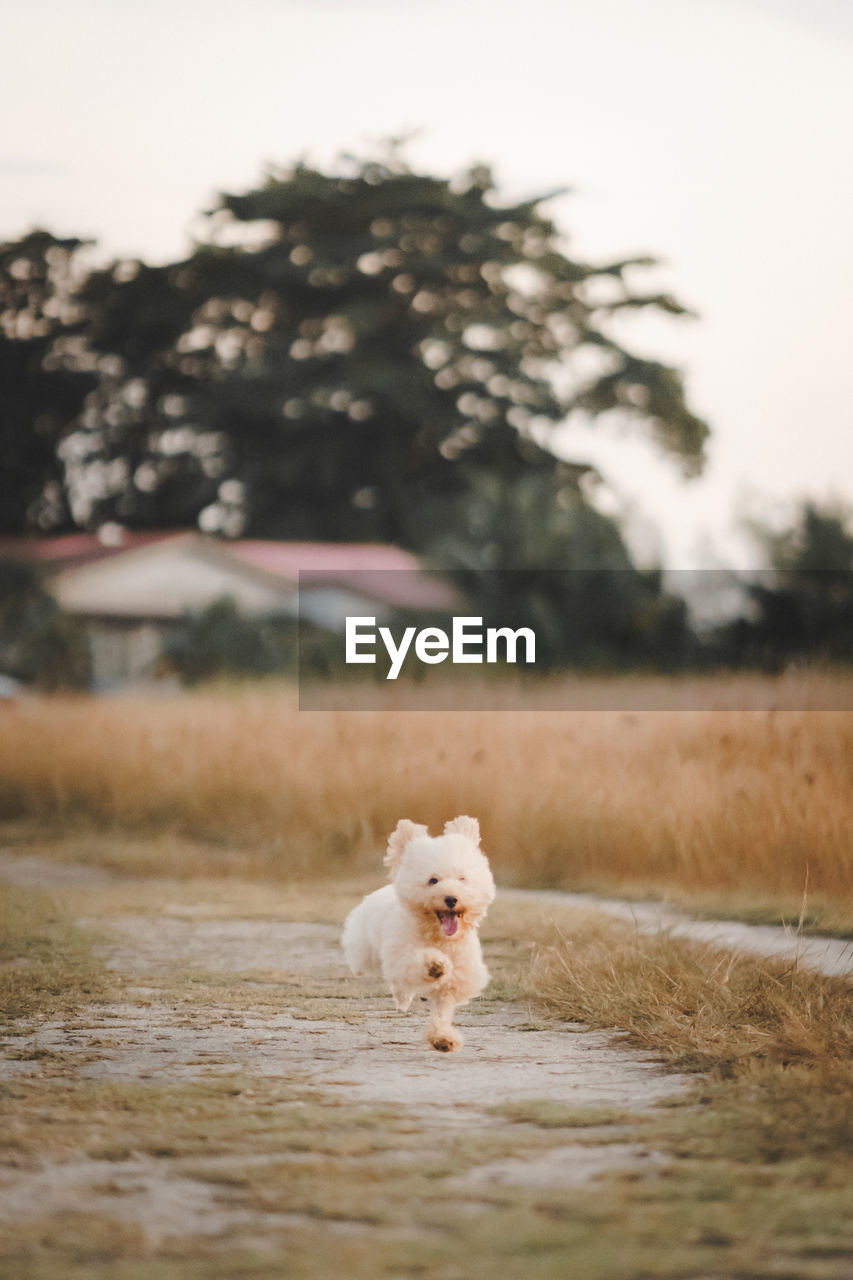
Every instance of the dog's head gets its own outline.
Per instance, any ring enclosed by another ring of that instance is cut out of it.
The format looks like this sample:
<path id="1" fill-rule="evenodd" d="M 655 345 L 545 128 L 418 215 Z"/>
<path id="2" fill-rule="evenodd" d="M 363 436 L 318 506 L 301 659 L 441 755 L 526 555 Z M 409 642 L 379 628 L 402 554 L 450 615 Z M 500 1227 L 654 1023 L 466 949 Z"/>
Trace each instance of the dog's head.
<path id="1" fill-rule="evenodd" d="M 476 819 L 462 815 L 446 823 L 442 836 L 430 837 L 427 827 L 403 818 L 390 836 L 384 861 L 389 870 L 397 895 L 405 909 L 417 916 L 430 932 L 444 939 L 460 938 L 467 929 L 478 927 L 495 895 L 495 887 L 488 861 L 480 847 L 479 825 Z"/>

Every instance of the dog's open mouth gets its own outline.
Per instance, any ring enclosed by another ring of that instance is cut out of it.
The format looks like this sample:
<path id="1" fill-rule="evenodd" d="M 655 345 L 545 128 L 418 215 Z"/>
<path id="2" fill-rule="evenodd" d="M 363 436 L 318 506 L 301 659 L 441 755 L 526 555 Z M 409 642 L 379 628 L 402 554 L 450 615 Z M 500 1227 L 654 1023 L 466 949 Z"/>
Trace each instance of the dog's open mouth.
<path id="1" fill-rule="evenodd" d="M 449 911 L 437 911 L 437 915 L 442 932 L 446 936 L 450 937 L 456 934 L 459 926 L 459 914 Z"/>

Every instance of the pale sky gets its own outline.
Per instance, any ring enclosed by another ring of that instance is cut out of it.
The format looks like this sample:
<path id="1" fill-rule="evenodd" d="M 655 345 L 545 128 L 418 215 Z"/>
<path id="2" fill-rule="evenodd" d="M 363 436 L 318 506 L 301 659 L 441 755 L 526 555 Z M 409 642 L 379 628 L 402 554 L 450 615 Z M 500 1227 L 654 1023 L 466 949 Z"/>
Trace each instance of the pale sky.
<path id="1" fill-rule="evenodd" d="M 266 162 L 284 164 L 300 155 L 324 163 L 344 149 L 366 150 L 375 139 L 420 129 L 408 152 L 412 162 L 447 174 L 479 159 L 491 163 L 508 197 L 572 188 L 551 210 L 576 254 L 595 259 L 647 251 L 665 262 L 652 281 L 701 313 L 699 321 L 644 322 L 631 333 L 636 346 L 685 370 L 692 408 L 710 421 L 712 434 L 705 476 L 689 484 L 642 440 L 569 425 L 562 443 L 568 456 L 595 462 L 606 472 L 641 550 L 658 547 L 668 568 L 751 564 L 756 555 L 736 533 L 738 514 L 773 513 L 802 496 L 853 500 L 853 442 L 849 389 L 853 327 L 853 0 L 277 0 L 29 0 L 4 12 L 4 72 L 0 87 L 0 236 L 13 238 L 39 223 L 58 233 L 96 237 L 104 252 L 163 260 L 186 251 L 195 217 L 223 190 L 239 191 L 256 182 Z"/>

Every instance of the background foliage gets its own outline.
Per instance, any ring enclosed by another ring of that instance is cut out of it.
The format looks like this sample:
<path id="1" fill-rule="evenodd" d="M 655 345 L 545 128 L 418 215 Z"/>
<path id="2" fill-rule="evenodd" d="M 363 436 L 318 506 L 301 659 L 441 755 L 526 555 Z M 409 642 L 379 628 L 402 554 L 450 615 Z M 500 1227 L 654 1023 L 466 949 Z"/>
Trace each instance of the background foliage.
<path id="1" fill-rule="evenodd" d="M 207 218 L 206 233 L 185 259 L 157 266 L 125 259 L 95 268 L 85 243 L 38 230 L 0 248 L 0 439 L 7 462 L 0 485 L 2 532 L 95 530 L 109 520 L 134 528 L 199 527 L 217 536 L 392 542 L 409 548 L 452 575 L 487 625 L 537 625 L 543 662 L 679 667 L 703 659 L 770 666 L 811 653 L 846 661 L 851 655 L 851 537 L 843 514 L 805 507 L 795 528 L 763 539 L 775 574 L 752 583 L 744 616 L 698 645 L 683 602 L 665 591 L 660 573 L 638 571 L 617 523 L 595 507 L 593 468 L 557 455 L 555 431 L 576 419 L 630 423 L 689 477 L 701 471 L 709 427 L 689 408 L 679 370 L 640 355 L 620 338 L 626 313 L 688 314 L 681 302 L 648 286 L 655 263 L 647 257 L 593 264 L 576 257 L 546 212 L 548 195 L 508 204 L 483 165 L 449 178 L 412 171 L 393 142 L 375 159 L 343 155 L 327 172 L 303 162 L 271 171 L 249 192 L 223 194 Z M 170 659 L 195 680 L 207 661 L 248 672 L 271 669 L 281 646 L 223 602 L 173 636 Z M 229 657 L 239 631 L 243 653 L 236 667 Z M 199 627 L 211 641 L 203 661 Z"/>

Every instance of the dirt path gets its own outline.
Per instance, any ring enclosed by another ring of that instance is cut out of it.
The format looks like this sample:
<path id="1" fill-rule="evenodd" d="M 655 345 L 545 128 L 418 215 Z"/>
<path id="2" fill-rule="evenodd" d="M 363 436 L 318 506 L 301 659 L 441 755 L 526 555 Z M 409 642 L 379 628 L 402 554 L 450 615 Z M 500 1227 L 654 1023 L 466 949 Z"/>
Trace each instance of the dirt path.
<path id="1" fill-rule="evenodd" d="M 436 1096 L 451 1089 L 453 1103 L 440 1122 L 469 1123 L 468 1109 L 526 1098 L 548 1098 L 576 1105 L 644 1109 L 679 1087 L 679 1080 L 637 1055 L 613 1047 L 611 1037 L 568 1023 L 559 1031 L 532 1029 L 528 1010 L 513 1004 L 480 1002 L 456 1016 L 467 1042 L 456 1056 L 438 1055 L 420 1040 L 426 1017 L 416 1009 L 406 1016 L 394 1010 L 387 997 L 350 996 L 341 1012 L 354 1021 L 282 1011 L 273 1015 L 208 1008 L 188 1022 L 186 1014 L 150 1004 L 151 990 L 135 981 L 172 968 L 206 973 L 296 975 L 346 983 L 349 974 L 338 955 L 340 929 L 331 925 L 259 921 L 206 921 L 124 916 L 109 922 L 108 966 L 122 975 L 140 1001 L 90 1009 L 86 1016 L 86 1038 L 99 1037 L 99 1060 L 79 1066 L 79 1078 L 182 1080 L 202 1066 L 205 1055 L 222 1071 L 247 1070 L 259 1075 L 307 1076 L 320 1089 L 344 1089 L 350 1099 L 423 1108 L 425 1119 L 434 1109 Z M 67 1026 L 45 1025 L 38 1031 L 41 1048 L 67 1050 L 84 1037 Z M 20 1070 L 8 1062 L 0 1065 L 0 1073 Z"/>
<path id="2" fill-rule="evenodd" d="M 541 1128 L 508 1123 L 506 1108 L 530 1105 L 642 1114 L 686 1086 L 683 1078 L 664 1073 L 656 1063 L 574 1023 L 548 1028 L 535 1023 L 523 1005 L 482 998 L 457 1016 L 467 1042 L 458 1054 L 441 1056 L 421 1043 L 423 1013 L 398 1014 L 382 990 L 355 983 L 341 961 L 338 925 L 300 920 L 243 918 L 185 898 L 159 912 L 98 917 L 107 965 L 122 982 L 123 1000 L 38 1026 L 36 1053 L 20 1054 L 20 1038 L 4 1037 L 0 1080 L 40 1081 L 46 1060 L 58 1063 L 52 1079 L 163 1087 L 191 1084 L 230 1075 L 299 1086 L 303 1101 L 370 1112 L 370 1108 L 397 1108 L 423 1142 L 440 1151 L 454 1132 L 489 1138 L 480 1157 L 446 1178 L 462 1199 L 485 1187 L 576 1187 L 609 1170 L 647 1167 L 663 1158 L 639 1143 L 629 1124 L 600 1134 L 592 1121 L 579 1131 L 557 1125 L 545 1141 Z M 38 1159 L 0 1177 L 0 1221 L 18 1221 L 30 1214 L 108 1213 L 140 1231 L 151 1248 L 166 1240 L 226 1236 L 231 1241 L 273 1229 L 299 1229 L 300 1214 L 253 1207 L 223 1188 L 228 1169 L 298 1157 L 246 1142 L 237 1154 L 196 1156 L 193 1161 L 135 1153 L 103 1159 L 82 1152 Z M 29 858 L 0 857 L 0 877 L 62 893 L 108 888 L 113 878 L 102 872 Z M 334 1212 L 325 1221 L 335 1230 Z"/>
<path id="3" fill-rule="evenodd" d="M 782 926 L 756 925 L 724 920 L 698 920 L 661 903 L 649 902 L 630 902 L 593 895 L 550 891 L 504 890 L 503 897 L 516 894 L 523 900 L 536 899 L 583 907 L 596 907 L 615 917 L 636 924 L 642 931 L 655 932 L 660 930 L 695 941 L 717 944 L 723 948 L 745 950 L 769 957 L 794 960 L 827 976 L 853 975 L 853 940 L 800 934 L 794 929 Z"/>

